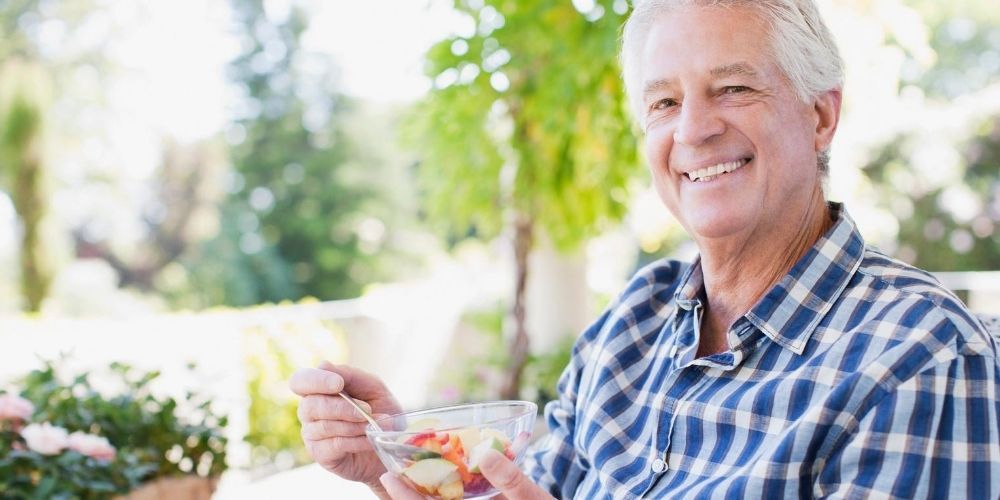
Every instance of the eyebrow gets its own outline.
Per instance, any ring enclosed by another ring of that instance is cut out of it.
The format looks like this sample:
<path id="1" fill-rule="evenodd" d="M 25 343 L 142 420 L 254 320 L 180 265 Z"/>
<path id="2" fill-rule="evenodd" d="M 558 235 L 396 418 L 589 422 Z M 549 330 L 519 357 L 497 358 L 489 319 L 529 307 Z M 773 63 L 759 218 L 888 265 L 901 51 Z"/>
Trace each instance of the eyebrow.
<path id="1" fill-rule="evenodd" d="M 712 68 L 708 73 L 715 78 L 724 78 L 739 75 L 751 77 L 755 77 L 759 74 L 749 63 L 741 61 Z M 648 98 L 650 94 L 654 94 L 663 89 L 674 85 L 674 79 L 656 79 L 648 82 L 644 85 L 642 94 L 644 98 Z"/>
<path id="2" fill-rule="evenodd" d="M 757 76 L 757 73 L 750 64 L 743 62 L 738 62 L 716 67 L 710 70 L 710 74 L 714 77 L 721 78 L 739 75 L 753 77 Z"/>
<path id="3" fill-rule="evenodd" d="M 651 94 L 655 94 L 665 88 L 672 86 L 675 80 L 669 79 L 657 79 L 646 82 L 643 88 L 643 95 L 644 99 L 648 98 Z"/>

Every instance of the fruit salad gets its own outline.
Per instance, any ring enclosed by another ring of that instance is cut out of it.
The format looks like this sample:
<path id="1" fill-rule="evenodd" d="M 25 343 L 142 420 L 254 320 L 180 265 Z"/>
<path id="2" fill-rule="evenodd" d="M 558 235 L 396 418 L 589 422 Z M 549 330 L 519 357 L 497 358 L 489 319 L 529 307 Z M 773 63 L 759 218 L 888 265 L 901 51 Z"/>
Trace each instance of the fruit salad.
<path id="1" fill-rule="evenodd" d="M 484 456 L 491 450 L 496 450 L 512 461 L 526 445 L 529 437 L 529 432 L 520 432 L 512 442 L 500 431 L 490 428 L 471 427 L 444 431 L 434 431 L 441 426 L 435 419 L 416 421 L 407 427 L 407 431 L 417 433 L 403 439 L 403 444 L 422 449 L 404 458 L 403 475 L 413 482 L 420 493 L 439 497 L 443 500 L 456 500 L 485 494 L 493 488 L 480 472 L 479 465 Z"/>

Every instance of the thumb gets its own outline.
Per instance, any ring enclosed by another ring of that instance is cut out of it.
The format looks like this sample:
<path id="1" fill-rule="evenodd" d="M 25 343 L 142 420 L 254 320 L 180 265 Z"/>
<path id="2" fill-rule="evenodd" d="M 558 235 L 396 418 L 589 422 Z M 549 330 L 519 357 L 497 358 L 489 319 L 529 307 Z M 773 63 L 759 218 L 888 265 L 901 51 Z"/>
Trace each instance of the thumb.
<path id="1" fill-rule="evenodd" d="M 380 481 L 389 496 L 394 500 L 423 500 L 426 498 L 415 491 L 403 482 L 400 477 L 390 472 L 387 472 L 380 476 Z"/>
<path id="2" fill-rule="evenodd" d="M 479 464 L 485 478 L 509 500 L 535 500 L 552 499 L 553 497 L 536 485 L 512 462 L 499 452 L 494 450 L 487 453 Z"/>

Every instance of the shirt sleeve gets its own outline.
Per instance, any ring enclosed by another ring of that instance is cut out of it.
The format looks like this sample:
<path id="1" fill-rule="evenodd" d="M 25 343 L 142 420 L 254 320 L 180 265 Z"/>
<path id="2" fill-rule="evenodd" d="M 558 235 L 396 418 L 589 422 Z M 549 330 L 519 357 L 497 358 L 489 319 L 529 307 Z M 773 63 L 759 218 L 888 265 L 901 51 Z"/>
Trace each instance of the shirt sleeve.
<path id="1" fill-rule="evenodd" d="M 576 412 L 581 380 L 593 340 L 609 316 L 609 311 L 602 316 L 589 327 L 580 337 L 574 347 L 572 356 L 557 385 L 558 398 L 546 404 L 544 413 L 549 433 L 537 442 L 527 453 L 525 469 L 534 482 L 557 498 L 572 498 L 588 468 L 578 455 L 574 443 L 576 424 Z"/>
<path id="2" fill-rule="evenodd" d="M 990 355 L 960 355 L 950 361 L 938 364 L 901 383 L 864 415 L 842 444 L 822 467 L 815 483 L 814 496 L 838 498 L 949 498 L 1000 499 L 1000 364 Z"/>

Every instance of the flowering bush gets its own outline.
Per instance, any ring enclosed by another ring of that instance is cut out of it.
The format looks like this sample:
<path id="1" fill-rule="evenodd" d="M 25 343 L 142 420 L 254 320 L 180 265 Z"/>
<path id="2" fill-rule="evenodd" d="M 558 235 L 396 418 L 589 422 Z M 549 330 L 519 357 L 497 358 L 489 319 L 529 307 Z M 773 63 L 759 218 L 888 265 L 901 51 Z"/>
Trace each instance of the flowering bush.
<path id="1" fill-rule="evenodd" d="M 112 364 L 111 371 L 122 392 L 110 397 L 103 396 L 91 385 L 88 374 L 79 375 L 68 382 L 62 382 L 51 362 L 41 369 L 33 371 L 22 380 L 20 394 L 0 393 L 0 498 L 68 498 L 99 499 L 124 494 L 149 481 L 169 476 L 190 475 L 217 477 L 225 468 L 226 439 L 222 433 L 227 418 L 214 415 L 208 402 L 191 395 L 186 402 L 190 406 L 187 418 L 181 419 L 178 414 L 181 406 L 174 398 L 158 398 L 150 393 L 148 385 L 159 376 L 158 372 L 143 373 L 121 364 Z"/>

